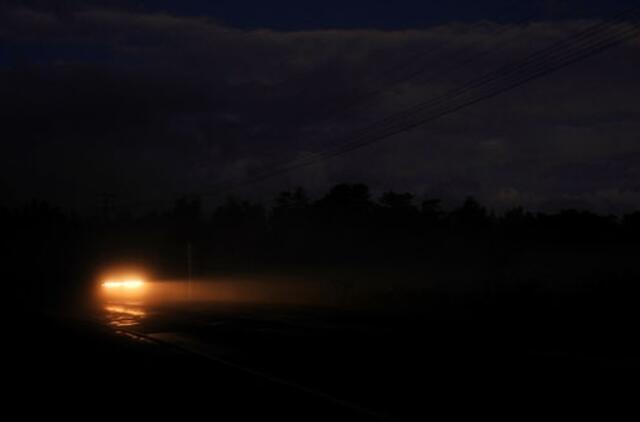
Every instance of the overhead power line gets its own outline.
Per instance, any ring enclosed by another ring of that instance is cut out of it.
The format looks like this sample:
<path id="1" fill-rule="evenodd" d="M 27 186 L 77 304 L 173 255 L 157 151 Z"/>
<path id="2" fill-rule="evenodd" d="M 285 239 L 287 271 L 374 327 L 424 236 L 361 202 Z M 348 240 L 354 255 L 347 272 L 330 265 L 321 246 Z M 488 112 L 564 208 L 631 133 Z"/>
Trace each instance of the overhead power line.
<path id="1" fill-rule="evenodd" d="M 639 35 L 640 27 L 638 20 L 639 8 L 620 14 L 616 19 L 594 25 L 547 48 L 538 51 L 528 56 L 524 60 L 503 66 L 433 99 L 420 103 L 377 122 L 336 148 L 322 151 L 307 159 L 288 162 L 272 170 L 243 181 L 230 182 L 207 195 L 218 195 L 229 190 L 255 183 L 297 169 L 309 166 L 380 141 L 456 112 L 462 109 L 496 96 L 600 53 Z"/>
<path id="2" fill-rule="evenodd" d="M 452 114 L 486 100 L 490 99 L 571 65 L 589 58 L 640 35 L 639 8 L 635 8 L 618 15 L 613 19 L 595 24 L 547 47 L 530 54 L 521 60 L 501 66 L 496 70 L 488 72 L 442 94 L 404 109 L 373 123 L 367 127 L 339 140 L 336 146 L 318 152 L 308 158 L 288 161 L 249 178 L 228 181 L 217 185 L 215 190 L 199 193 L 200 196 L 219 196 L 239 188 L 261 182 L 267 179 L 328 160 L 381 141 Z"/>

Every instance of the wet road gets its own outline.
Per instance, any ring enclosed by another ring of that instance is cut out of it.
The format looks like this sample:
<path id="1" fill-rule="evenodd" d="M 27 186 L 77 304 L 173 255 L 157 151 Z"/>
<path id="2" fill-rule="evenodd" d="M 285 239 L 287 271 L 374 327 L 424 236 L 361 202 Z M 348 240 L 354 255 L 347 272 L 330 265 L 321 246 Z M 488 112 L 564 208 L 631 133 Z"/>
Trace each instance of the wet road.
<path id="1" fill-rule="evenodd" d="M 462 321 L 433 321 L 417 318 L 381 316 L 319 308 L 286 306 L 204 304 L 178 307 L 147 307 L 134 303 L 108 303 L 98 313 L 100 319 L 118 330 L 130 330 L 189 351 L 245 373 L 255 375 L 265 381 L 287 386 L 303 394 L 356 411 L 361 410 L 360 415 L 378 415 L 397 420 L 413 420 L 442 412 L 463 415 L 472 409 L 477 412 L 521 412 L 524 408 L 543 413 L 553 408 L 571 409 L 589 397 L 598 398 L 601 403 L 609 391 L 602 390 L 604 385 L 619 381 L 617 370 L 603 367 L 600 361 L 564 353 L 551 353 L 528 350 L 518 336 L 508 337 L 485 326 Z M 625 368 L 630 378 L 633 369 Z M 617 398 L 625 397 L 621 391 Z"/>
<path id="2" fill-rule="evenodd" d="M 381 420 L 358 409 L 258 375 L 142 336 L 131 335 L 120 328 L 113 330 L 91 321 L 39 315 L 33 315 L 23 319 L 22 329 L 10 332 L 13 342 L 4 369 L 5 392 L 4 396 L 10 410 L 23 418 L 35 411 L 44 411 L 48 417 L 90 417 L 152 420 L 156 418 L 186 420 L 206 417 L 218 420 L 312 420 L 316 421 L 337 420 Z"/>
<path id="3" fill-rule="evenodd" d="M 356 334 L 366 334 L 367 327 L 355 323 L 337 319 L 335 312 L 323 309 L 282 306 L 211 304 L 151 307 L 136 303 L 105 303 L 97 314 L 98 318 L 112 327 L 118 332 L 140 334 L 147 338 L 171 345 L 199 356 L 271 382 L 289 387 L 309 396 L 349 409 L 360 415 L 371 416 L 375 419 L 388 419 L 389 415 L 377 406 L 370 406 L 369 401 L 350 393 L 344 387 L 349 375 L 344 364 L 352 366 L 354 362 L 345 361 L 330 349 Z"/>

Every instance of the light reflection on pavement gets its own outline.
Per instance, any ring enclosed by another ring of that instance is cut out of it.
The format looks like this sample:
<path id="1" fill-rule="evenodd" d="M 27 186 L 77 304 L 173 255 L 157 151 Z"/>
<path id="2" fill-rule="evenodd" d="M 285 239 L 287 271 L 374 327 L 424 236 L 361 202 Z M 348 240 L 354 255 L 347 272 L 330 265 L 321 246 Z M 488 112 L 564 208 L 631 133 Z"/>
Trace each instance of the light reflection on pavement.
<path id="1" fill-rule="evenodd" d="M 131 327 L 138 326 L 148 315 L 147 311 L 139 304 L 134 303 L 132 304 L 123 304 L 119 303 L 117 304 L 105 304 L 103 308 L 104 312 L 104 316 L 109 325 L 117 327 Z"/>

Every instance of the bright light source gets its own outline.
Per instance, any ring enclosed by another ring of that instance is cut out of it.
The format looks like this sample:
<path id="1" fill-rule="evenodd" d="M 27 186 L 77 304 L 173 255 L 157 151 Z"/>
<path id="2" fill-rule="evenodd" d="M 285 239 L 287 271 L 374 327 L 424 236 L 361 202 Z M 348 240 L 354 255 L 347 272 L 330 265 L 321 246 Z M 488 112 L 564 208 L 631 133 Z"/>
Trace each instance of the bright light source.
<path id="1" fill-rule="evenodd" d="M 125 280 L 109 280 L 102 283 L 103 288 L 108 289 L 121 289 L 134 290 L 142 288 L 144 286 L 144 282 L 139 279 L 127 279 Z"/>

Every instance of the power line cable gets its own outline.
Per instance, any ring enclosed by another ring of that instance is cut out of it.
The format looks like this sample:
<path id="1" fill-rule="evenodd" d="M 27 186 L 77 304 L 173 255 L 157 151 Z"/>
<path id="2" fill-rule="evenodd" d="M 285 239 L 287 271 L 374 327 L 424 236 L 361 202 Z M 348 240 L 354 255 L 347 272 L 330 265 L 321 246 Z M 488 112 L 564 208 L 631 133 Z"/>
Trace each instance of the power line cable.
<path id="1" fill-rule="evenodd" d="M 274 169 L 248 179 L 235 182 L 231 181 L 221 184 L 215 192 L 201 193 L 206 196 L 217 196 L 237 188 L 260 182 L 266 179 L 327 160 L 382 140 L 451 114 L 485 100 L 489 99 L 570 65 L 595 55 L 638 35 L 640 30 L 636 21 L 639 9 L 633 9 L 612 22 L 602 22 L 555 44 L 551 47 L 540 50 L 528 56 L 524 61 L 506 65 L 493 72 L 483 75 L 444 95 L 424 102 L 395 114 L 377 123 L 355 139 L 336 148 L 322 151 L 307 159 L 290 161 Z M 420 115 L 426 110 L 432 110 L 427 116 Z M 434 106 L 444 102 L 443 106 L 435 109 Z M 619 30 L 621 23 L 626 29 Z M 469 99 L 463 96 L 472 93 Z"/>
<path id="2" fill-rule="evenodd" d="M 465 94 L 471 89 L 489 87 L 485 90 L 468 99 L 462 99 L 460 103 L 454 103 L 434 112 L 425 118 L 414 121 L 400 122 L 385 128 L 381 132 L 363 140 L 345 145 L 336 150 L 323 151 L 308 159 L 296 162 L 289 163 L 275 170 L 255 177 L 238 185 L 227 185 L 226 190 L 233 186 L 241 186 L 275 176 L 298 168 L 305 167 L 362 147 L 416 127 L 482 101 L 493 97 L 563 68 L 569 65 L 593 56 L 638 35 L 639 30 L 637 24 L 624 31 L 610 34 L 598 39 L 590 40 L 589 44 L 581 46 L 576 51 L 548 51 L 543 54 L 538 52 L 531 56 L 526 61 L 515 66 L 509 65 L 505 66 L 493 73 L 493 76 L 501 76 L 504 80 L 484 77 L 474 83 L 464 92 L 455 92 L 456 97 Z M 403 118 L 411 117 L 425 110 L 426 103 L 413 108 Z M 532 61 L 537 56 L 544 57 L 546 61 L 540 63 Z M 522 68 L 531 64 L 535 66 L 521 72 Z M 627 18 L 637 15 L 637 11 L 632 14 L 626 14 Z M 575 39 L 586 37 L 586 32 Z M 504 85 L 493 86 L 498 82 Z M 600 35 L 600 31 L 593 34 Z M 567 44 L 563 42 L 557 46 Z"/>

